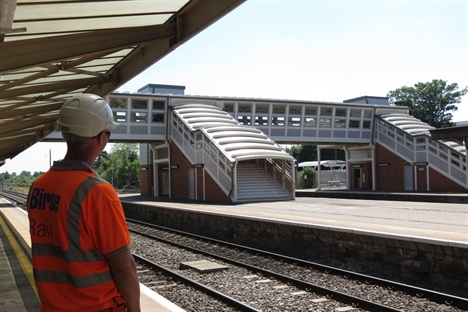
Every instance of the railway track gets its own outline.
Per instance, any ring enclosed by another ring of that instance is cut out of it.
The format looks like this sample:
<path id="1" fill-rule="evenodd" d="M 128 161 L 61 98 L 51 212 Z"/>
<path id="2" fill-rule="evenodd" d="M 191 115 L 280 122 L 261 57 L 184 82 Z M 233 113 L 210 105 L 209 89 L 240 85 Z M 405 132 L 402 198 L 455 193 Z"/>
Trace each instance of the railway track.
<path id="1" fill-rule="evenodd" d="M 4 189 L 0 189 L 0 197 L 2 197 L 8 200 L 14 205 L 23 209 L 26 209 L 27 197 L 27 193 L 19 191 Z"/>
<path id="2" fill-rule="evenodd" d="M 378 278 L 285 256 L 219 241 L 204 237 L 160 227 L 139 221 L 127 219 L 132 235 L 134 256 L 139 266 L 140 281 L 163 296 L 189 311 L 303 311 L 349 311 L 468 311 L 468 303 L 467 299 Z M 179 259 L 191 260 L 206 259 L 226 265 L 229 269 L 220 273 L 200 274 L 191 270 L 181 270 Z M 25 207 L 27 193 L 1 189 L 0 194 L 19 207 Z M 258 300 L 255 296 L 264 298 Z"/>
<path id="3" fill-rule="evenodd" d="M 213 289 L 205 285 L 147 259 L 137 254 L 133 254 L 136 262 L 140 283 L 157 292 L 164 290 L 179 294 L 183 293 L 185 296 L 178 298 L 183 298 L 183 302 L 178 303 L 186 307 L 190 306 L 189 310 L 203 310 L 207 307 L 213 311 L 235 311 L 258 312 L 261 311 L 242 302 Z M 192 299 L 197 298 L 195 309 L 193 303 L 189 304 L 186 302 Z M 202 297 L 203 304 L 199 301 Z"/>
<path id="4" fill-rule="evenodd" d="M 307 295 L 315 298 L 308 300 L 336 300 L 342 304 L 341 308 L 358 309 L 370 311 L 463 311 L 468 310 L 468 303 L 467 299 L 378 278 L 301 260 L 215 240 L 155 226 L 151 224 L 133 220 L 128 220 L 129 227 L 132 233 L 134 242 L 138 240 L 137 246 L 143 241 L 143 236 L 148 239 L 142 246 L 134 247 L 159 262 L 165 262 L 177 270 L 178 261 L 163 259 L 168 247 L 161 247 L 157 244 L 163 244 L 189 251 L 193 255 L 182 256 L 188 259 L 207 259 L 220 262 L 228 266 L 247 270 L 246 276 L 252 276 L 252 279 L 277 286 L 290 286 L 289 293 L 296 293 L 295 300 L 299 301 L 297 294 Z M 277 311 L 268 305 L 255 306 L 263 311 Z M 206 277 L 190 272 L 189 276 L 204 281 Z M 220 274 L 220 282 L 209 282 L 213 285 L 222 284 L 226 276 Z M 169 255 L 175 256 L 174 250 L 169 248 Z M 233 275 L 232 280 L 241 279 Z M 267 292 L 258 296 L 269 296 Z M 250 286 L 237 286 L 241 288 Z"/>

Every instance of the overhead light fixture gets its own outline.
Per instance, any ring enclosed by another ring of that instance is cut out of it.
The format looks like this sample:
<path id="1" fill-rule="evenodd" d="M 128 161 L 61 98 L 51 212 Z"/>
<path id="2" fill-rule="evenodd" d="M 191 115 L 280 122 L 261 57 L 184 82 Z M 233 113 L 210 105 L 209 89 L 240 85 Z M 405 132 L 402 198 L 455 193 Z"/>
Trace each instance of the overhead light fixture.
<path id="1" fill-rule="evenodd" d="M 380 163 L 376 166 L 381 167 L 387 167 L 391 165 L 388 163 Z"/>
<path id="2" fill-rule="evenodd" d="M 179 165 L 171 165 L 170 168 L 173 169 L 178 169 L 179 167 Z"/>
<path id="3" fill-rule="evenodd" d="M 193 167 L 198 168 L 203 168 L 204 166 L 204 164 L 202 163 L 200 164 L 193 164 Z"/>

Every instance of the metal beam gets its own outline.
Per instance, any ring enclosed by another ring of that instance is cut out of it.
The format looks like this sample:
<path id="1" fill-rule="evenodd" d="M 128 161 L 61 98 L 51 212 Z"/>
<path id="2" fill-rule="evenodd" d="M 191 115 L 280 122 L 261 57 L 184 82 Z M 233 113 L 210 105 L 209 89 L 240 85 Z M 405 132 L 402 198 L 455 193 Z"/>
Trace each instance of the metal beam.
<path id="1" fill-rule="evenodd" d="M 65 81 L 58 83 L 38 85 L 30 87 L 26 87 L 9 90 L 4 91 L 0 93 L 0 99 L 6 99 L 19 96 L 31 94 L 51 92 L 61 89 L 75 89 L 84 88 L 91 85 L 96 84 L 107 82 L 112 80 L 112 78 L 107 76 L 98 77 L 81 79 Z"/>
<path id="2" fill-rule="evenodd" d="M 51 112 L 56 110 L 60 110 L 63 104 L 63 102 L 58 102 L 60 103 L 55 103 L 43 105 L 28 105 L 21 108 L 15 109 L 10 111 L 4 112 L 3 111 L 1 115 L 2 119 L 6 119 L 11 118 L 22 115 L 36 114 L 40 114 L 46 112 L 50 113 Z"/>
<path id="3" fill-rule="evenodd" d="M 175 25 L 166 24 L 159 25 L 120 29 L 103 30 L 76 34 L 7 42 L 0 43 L 0 48 L 2 52 L 0 56 L 0 73 L 13 70 L 35 66 L 45 63 L 56 62 L 65 59 L 102 51 L 128 47 L 159 39 L 175 36 Z"/>
<path id="4" fill-rule="evenodd" d="M 15 104 L 7 105 L 0 105 L 0 112 L 2 115 L 7 112 L 13 110 L 17 108 L 23 107 L 39 101 L 46 101 L 53 98 L 56 98 L 50 101 L 60 101 L 62 100 L 58 97 L 69 92 L 73 91 L 73 89 L 62 89 L 60 90 L 46 95 L 42 95 L 38 97 L 36 96 L 31 97 L 27 99 L 14 99 L 17 101 Z M 64 98 L 63 103 L 65 100 Z"/>
<path id="5" fill-rule="evenodd" d="M 32 119 L 17 121 L 13 123 L 4 124 L 0 124 L 0 135 L 8 134 L 13 135 L 12 133 L 19 130 L 36 126 L 40 125 L 44 125 L 51 122 L 55 122 L 57 120 L 58 114 L 57 115 L 46 117 L 40 117 Z"/>
<path id="6" fill-rule="evenodd" d="M 23 146 L 25 141 L 26 142 L 35 142 L 35 137 L 34 133 L 28 133 L 27 135 L 17 136 L 12 137 L 7 139 L 4 139 L 0 140 L 0 146 L 2 149 L 8 149 L 13 147 L 14 148 L 18 146 Z"/>

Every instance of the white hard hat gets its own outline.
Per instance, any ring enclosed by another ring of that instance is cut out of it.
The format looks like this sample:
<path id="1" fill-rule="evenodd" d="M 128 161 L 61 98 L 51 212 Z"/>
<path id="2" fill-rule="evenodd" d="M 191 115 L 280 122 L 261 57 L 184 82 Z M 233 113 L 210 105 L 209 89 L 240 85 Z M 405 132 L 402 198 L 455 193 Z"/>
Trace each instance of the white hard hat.
<path id="1" fill-rule="evenodd" d="M 63 132 L 70 133 L 83 137 L 93 137 L 105 130 L 111 130 L 117 127 L 118 123 L 114 122 L 112 110 L 102 97 L 93 94 L 86 93 L 76 95 L 67 100 L 61 108 L 57 122 L 59 126 L 58 130 Z"/>

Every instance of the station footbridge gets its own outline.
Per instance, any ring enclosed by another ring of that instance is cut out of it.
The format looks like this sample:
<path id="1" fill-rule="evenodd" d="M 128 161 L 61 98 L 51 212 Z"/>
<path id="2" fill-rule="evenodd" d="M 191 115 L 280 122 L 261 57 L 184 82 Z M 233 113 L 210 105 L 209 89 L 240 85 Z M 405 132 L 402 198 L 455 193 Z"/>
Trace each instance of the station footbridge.
<path id="1" fill-rule="evenodd" d="M 178 186 L 189 183 L 185 192 L 190 199 L 213 200 L 210 196 L 217 192 L 226 196 L 225 201 L 239 201 L 294 198 L 295 182 L 295 160 L 282 149 L 282 144 L 317 144 L 320 149 L 343 149 L 346 153 L 346 175 L 341 182 L 349 189 L 420 191 L 437 191 L 446 188 L 463 192 L 466 188 L 466 146 L 452 139 L 433 139 L 430 133 L 434 128 L 410 115 L 407 107 L 393 106 L 386 104 L 369 104 L 358 99 L 338 103 L 328 102 L 249 98 L 197 96 L 150 93 L 147 88 L 135 94 L 113 93 L 107 99 L 113 110 L 114 116 L 119 125 L 113 132 L 112 139 L 116 142 L 138 142 L 148 144 L 151 151 L 150 161 L 143 161 L 149 157 L 142 157 L 142 168 L 148 168 L 154 178 L 148 184 L 154 189 L 148 193 L 158 196 L 168 192 L 177 198 L 177 190 L 170 187 L 179 179 Z M 60 134 L 55 132 L 43 140 L 60 140 Z M 321 184 L 329 184 L 337 181 L 321 181 Z M 200 174 L 204 180 L 197 183 Z"/>

